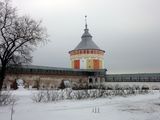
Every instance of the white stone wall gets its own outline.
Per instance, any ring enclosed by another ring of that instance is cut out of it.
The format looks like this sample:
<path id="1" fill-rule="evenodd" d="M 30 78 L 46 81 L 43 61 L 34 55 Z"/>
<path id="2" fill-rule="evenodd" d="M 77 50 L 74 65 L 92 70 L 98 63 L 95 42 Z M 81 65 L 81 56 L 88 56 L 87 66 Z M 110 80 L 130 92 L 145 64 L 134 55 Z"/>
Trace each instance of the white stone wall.
<path id="1" fill-rule="evenodd" d="M 86 69 L 87 64 L 86 63 L 86 59 L 82 58 L 80 60 L 80 69 Z"/>

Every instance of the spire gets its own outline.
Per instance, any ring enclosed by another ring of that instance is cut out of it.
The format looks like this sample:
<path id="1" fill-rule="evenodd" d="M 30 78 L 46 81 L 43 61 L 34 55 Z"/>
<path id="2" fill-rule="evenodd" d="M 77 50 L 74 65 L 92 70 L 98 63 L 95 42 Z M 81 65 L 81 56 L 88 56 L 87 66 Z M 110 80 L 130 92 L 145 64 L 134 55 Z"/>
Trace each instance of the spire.
<path id="1" fill-rule="evenodd" d="M 87 15 L 85 15 L 85 27 L 84 32 L 82 36 L 82 38 L 88 37 L 92 37 L 88 31 L 89 31 L 88 27 L 87 26 Z"/>
<path id="2" fill-rule="evenodd" d="M 84 32 L 81 37 L 82 40 L 81 41 L 76 47 L 74 50 L 87 49 L 95 49 L 99 50 L 100 48 L 96 45 L 92 39 L 92 37 L 90 33 L 89 34 L 89 30 L 87 24 L 87 17 L 85 14 L 85 27 Z"/>
<path id="3" fill-rule="evenodd" d="M 87 27 L 87 15 L 85 15 L 85 29 L 89 29 Z"/>

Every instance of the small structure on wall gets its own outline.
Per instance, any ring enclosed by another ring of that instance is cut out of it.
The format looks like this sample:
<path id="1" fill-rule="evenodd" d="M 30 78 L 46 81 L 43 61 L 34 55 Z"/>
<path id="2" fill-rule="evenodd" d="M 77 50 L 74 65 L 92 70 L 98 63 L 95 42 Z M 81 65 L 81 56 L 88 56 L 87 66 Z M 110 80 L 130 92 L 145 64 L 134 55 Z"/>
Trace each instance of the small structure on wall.
<path id="1" fill-rule="evenodd" d="M 85 16 L 85 27 L 84 32 L 81 38 L 81 41 L 74 50 L 69 51 L 71 62 L 71 67 L 74 69 L 103 69 L 105 68 L 104 63 L 104 55 L 105 51 L 100 49 L 94 42 L 92 39 L 92 37 L 87 26 L 87 22 L 86 17 L 88 16 Z"/>

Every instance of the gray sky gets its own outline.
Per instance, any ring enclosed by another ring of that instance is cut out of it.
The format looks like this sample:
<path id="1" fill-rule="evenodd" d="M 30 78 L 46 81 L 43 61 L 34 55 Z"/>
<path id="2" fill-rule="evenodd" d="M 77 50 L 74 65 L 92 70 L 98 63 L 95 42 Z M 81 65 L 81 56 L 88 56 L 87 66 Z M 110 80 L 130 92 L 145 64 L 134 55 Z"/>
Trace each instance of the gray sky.
<path id="1" fill-rule="evenodd" d="M 12 4 L 17 7 L 20 15 L 28 15 L 34 19 L 43 21 L 43 25 L 47 28 L 49 36 L 50 42 L 44 46 L 41 44 L 33 54 L 33 64 L 38 65 L 44 65 L 58 67 L 70 67 L 70 61 L 68 52 L 76 47 L 79 42 L 80 42 L 84 27 L 84 15 L 88 14 L 88 26 L 93 39 L 98 46 L 102 49 L 106 51 L 105 58 L 105 65 L 108 70 L 108 73 L 123 73 L 156 72 L 160 72 L 160 6 L 160 0 L 12 0 Z"/>

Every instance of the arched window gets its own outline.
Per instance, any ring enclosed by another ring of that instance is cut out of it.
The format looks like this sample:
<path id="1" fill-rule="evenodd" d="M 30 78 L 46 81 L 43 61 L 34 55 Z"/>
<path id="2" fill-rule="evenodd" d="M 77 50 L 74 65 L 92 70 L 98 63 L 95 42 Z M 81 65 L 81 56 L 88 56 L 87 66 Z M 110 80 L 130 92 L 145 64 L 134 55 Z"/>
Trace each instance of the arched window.
<path id="1" fill-rule="evenodd" d="M 92 78 L 89 78 L 89 83 L 92 83 L 93 82 Z"/>
<path id="2" fill-rule="evenodd" d="M 95 82 L 98 82 L 98 80 L 99 79 L 95 78 Z"/>

